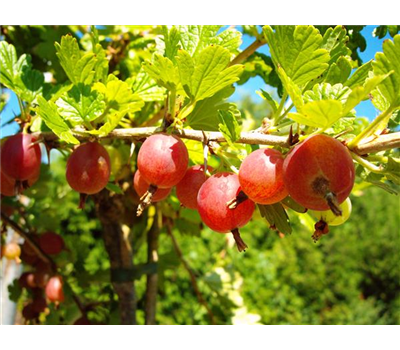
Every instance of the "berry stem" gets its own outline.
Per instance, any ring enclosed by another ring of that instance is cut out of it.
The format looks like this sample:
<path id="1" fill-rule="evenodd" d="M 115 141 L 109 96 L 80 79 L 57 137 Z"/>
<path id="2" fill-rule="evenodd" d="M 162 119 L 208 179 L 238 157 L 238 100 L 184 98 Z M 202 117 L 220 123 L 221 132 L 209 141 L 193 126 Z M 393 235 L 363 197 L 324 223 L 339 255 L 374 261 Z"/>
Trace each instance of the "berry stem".
<path id="1" fill-rule="evenodd" d="M 236 197 L 226 203 L 229 209 L 234 209 L 240 204 L 249 198 L 248 197 L 243 191 L 240 191 Z"/>
<path id="2" fill-rule="evenodd" d="M 342 215 L 342 211 L 337 200 L 337 198 L 335 194 L 331 192 L 328 192 L 325 197 L 329 206 L 331 210 L 336 216 L 340 216 Z"/>
<path id="3" fill-rule="evenodd" d="M 86 198 L 87 200 L 88 195 L 84 193 L 80 193 L 80 199 L 78 209 L 82 209 L 83 210 L 85 206 Z"/>
<path id="4" fill-rule="evenodd" d="M 150 185 L 146 193 L 140 198 L 141 202 L 138 206 L 136 214 L 138 215 L 136 216 L 141 216 L 144 210 L 151 204 L 153 196 L 157 190 L 159 188 L 158 187 L 154 185 Z"/>
<path id="5" fill-rule="evenodd" d="M 237 247 L 239 252 L 245 251 L 248 247 L 241 237 L 239 232 L 238 228 L 236 228 L 231 231 L 235 240 Z"/>

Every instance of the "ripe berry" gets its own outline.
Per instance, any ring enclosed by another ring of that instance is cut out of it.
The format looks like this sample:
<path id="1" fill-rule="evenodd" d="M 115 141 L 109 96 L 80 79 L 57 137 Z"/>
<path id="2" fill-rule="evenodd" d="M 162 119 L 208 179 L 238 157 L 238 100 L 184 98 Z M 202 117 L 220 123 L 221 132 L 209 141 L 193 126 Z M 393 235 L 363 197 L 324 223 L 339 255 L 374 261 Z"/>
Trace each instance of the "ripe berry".
<path id="1" fill-rule="evenodd" d="M 1 148 L 1 166 L 2 172 L 9 177 L 17 181 L 16 186 L 18 192 L 24 188 L 29 187 L 27 180 L 32 178 L 40 172 L 41 154 L 40 146 L 36 143 L 37 139 L 30 134 L 24 134 L 20 133 L 12 136 L 5 141 Z"/>
<path id="2" fill-rule="evenodd" d="M 37 286 L 35 281 L 35 277 L 34 273 L 30 272 L 24 272 L 20 277 L 18 281 L 20 287 L 23 288 L 36 288 Z"/>
<path id="3" fill-rule="evenodd" d="M 354 164 L 348 150 L 342 143 L 335 139 L 325 135 L 320 134 L 308 138 L 304 141 L 293 148 L 287 156 L 284 162 L 284 183 L 291 197 L 297 202 L 306 208 L 321 211 L 331 209 L 335 215 L 341 215 L 341 211 L 338 205 L 344 201 L 349 195 L 354 184 L 355 174 Z"/>
<path id="4" fill-rule="evenodd" d="M 137 216 L 140 216 L 144 210 L 152 202 L 152 197 L 158 188 L 163 189 L 168 189 L 173 187 L 182 179 L 186 172 L 189 160 L 188 156 L 188 152 L 186 147 L 182 140 L 175 136 L 164 134 L 156 134 L 147 138 L 140 149 L 138 154 L 137 165 L 143 178 L 149 185 L 147 192 L 143 195 L 137 210 Z"/>
<path id="5" fill-rule="evenodd" d="M 48 299 L 53 302 L 64 302 L 63 284 L 61 276 L 55 276 L 51 278 L 50 278 L 46 286 L 45 292 Z"/>
<path id="6" fill-rule="evenodd" d="M 37 312 L 36 311 L 34 305 L 31 303 L 29 303 L 23 308 L 22 312 L 22 316 L 23 316 L 25 320 L 31 320 L 36 319 L 39 317 L 39 313 Z"/>
<path id="7" fill-rule="evenodd" d="M 251 218 L 255 208 L 254 204 L 251 200 L 247 199 L 240 203 L 233 209 L 227 208 L 227 202 L 231 199 L 236 197 L 241 190 L 238 177 L 236 174 L 225 172 L 216 174 L 207 179 L 201 187 L 198 194 L 197 200 L 199 213 L 204 223 L 214 231 L 222 233 L 232 232 L 236 242 L 239 251 L 244 251 L 247 247 L 241 238 L 238 229 L 246 224 Z"/>
<path id="8" fill-rule="evenodd" d="M 14 196 L 23 190 L 23 188 L 19 188 L 16 180 L 12 178 L 7 175 L 0 169 L 0 177 L 1 181 L 0 188 L 0 193 L 5 196 Z M 30 178 L 27 181 L 23 182 L 23 186 L 27 187 L 31 187 L 39 178 L 40 174 L 40 169 L 39 167 L 39 171 Z"/>
<path id="9" fill-rule="evenodd" d="M 272 149 L 260 149 L 253 152 L 245 158 L 240 167 L 239 172 L 239 181 L 243 192 L 253 201 L 260 204 L 271 204 L 276 203 L 285 198 L 288 194 L 283 181 L 283 164 L 284 160 L 282 155 L 279 151 Z"/>
<path id="10" fill-rule="evenodd" d="M 197 165 L 191 167 L 187 170 L 185 175 L 181 181 L 176 185 L 176 193 L 179 200 L 184 207 L 191 209 L 197 209 L 198 205 L 197 200 L 198 193 L 201 187 L 208 177 L 205 173 L 203 165 Z M 208 166 L 208 171 L 214 170 Z"/>
<path id="11" fill-rule="evenodd" d="M 32 301 L 32 307 L 34 312 L 39 313 L 43 312 L 46 308 L 47 307 L 47 303 L 45 299 L 46 298 L 40 297 L 36 298 Z"/>
<path id="12" fill-rule="evenodd" d="M 171 188 L 177 184 L 182 179 L 186 172 L 188 165 L 188 152 L 186 147 L 182 140 L 175 136 L 163 134 L 156 134 L 147 138 L 140 149 L 138 156 L 137 165 L 144 179 L 150 184 L 158 187 L 159 188 Z"/>
<path id="13" fill-rule="evenodd" d="M 39 245 L 43 252 L 50 255 L 54 255 L 58 254 L 63 250 L 64 246 L 64 242 L 63 238 L 59 235 L 51 232 L 46 232 L 39 237 Z"/>
<path id="14" fill-rule="evenodd" d="M 143 178 L 139 170 L 138 169 L 135 173 L 134 178 L 134 186 L 135 190 L 139 197 L 141 197 L 146 194 L 149 188 L 149 184 Z M 171 191 L 171 188 L 165 189 L 157 188 L 155 192 L 152 197 L 152 202 L 157 202 L 167 198 Z"/>
<path id="15" fill-rule="evenodd" d="M 2 246 L 2 256 L 9 260 L 13 260 L 20 257 L 21 253 L 21 249 L 19 245 L 17 243 L 11 242 L 10 243 L 6 243 L 6 244 Z"/>
<path id="16" fill-rule="evenodd" d="M 79 208 L 83 209 L 85 200 L 88 195 L 94 194 L 99 192 L 107 185 L 110 175 L 110 161 L 108 153 L 103 146 L 96 142 L 89 142 L 81 145 L 72 153 L 67 163 L 66 177 L 69 184 L 72 188 L 81 194 L 81 198 Z"/>

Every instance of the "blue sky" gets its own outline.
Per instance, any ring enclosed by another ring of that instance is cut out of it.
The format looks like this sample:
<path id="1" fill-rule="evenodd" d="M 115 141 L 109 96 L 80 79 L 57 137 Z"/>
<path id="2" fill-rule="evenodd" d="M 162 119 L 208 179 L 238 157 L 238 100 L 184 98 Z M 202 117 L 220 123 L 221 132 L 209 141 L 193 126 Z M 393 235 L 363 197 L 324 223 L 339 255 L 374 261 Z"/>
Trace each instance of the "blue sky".
<path id="1" fill-rule="evenodd" d="M 11 94 L 7 105 L 1 114 L 1 137 L 3 137 L 14 134 L 20 129 L 16 123 L 12 123 L 5 126 L 3 125 L 14 117 L 14 115 L 19 114 L 19 108 L 17 99 L 14 93 L 7 91 Z M 384 39 L 379 39 L 372 36 L 373 29 L 377 26 L 366 26 L 362 32 L 367 41 L 367 47 L 365 51 L 359 53 L 362 60 L 366 62 L 374 58 L 376 52 L 382 51 L 382 44 L 385 39 L 390 38 L 388 34 Z M 264 84 L 261 78 L 257 77 L 251 79 L 245 84 L 237 88 L 237 89 L 232 98 L 233 101 L 240 99 L 243 94 L 247 94 L 251 95 L 255 103 L 260 102 L 261 98 L 255 92 L 261 89 L 268 90 L 268 86 Z M 363 101 L 356 109 L 357 115 L 368 117 L 370 120 L 376 117 L 378 113 L 370 101 Z M 243 38 L 242 49 L 246 48 L 254 39 L 246 35 Z M 266 45 L 257 50 L 262 53 L 269 54 L 269 50 L 267 45 Z"/>

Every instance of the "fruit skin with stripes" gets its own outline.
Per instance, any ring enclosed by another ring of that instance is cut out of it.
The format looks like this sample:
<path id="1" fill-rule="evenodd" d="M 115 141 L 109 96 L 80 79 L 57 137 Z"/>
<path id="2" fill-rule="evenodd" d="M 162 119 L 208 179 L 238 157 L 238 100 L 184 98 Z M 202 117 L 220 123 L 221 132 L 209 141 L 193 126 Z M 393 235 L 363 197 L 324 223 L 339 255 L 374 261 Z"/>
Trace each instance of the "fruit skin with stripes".
<path id="1" fill-rule="evenodd" d="M 355 170 L 352 158 L 347 148 L 339 141 L 326 135 L 318 134 L 308 138 L 301 143 L 297 145 L 290 151 L 285 159 L 283 167 L 284 177 L 284 182 L 290 196 L 299 204 L 309 209 L 322 211 L 331 209 L 335 215 L 342 215 L 339 206 L 349 195 L 353 187 L 355 178 Z"/>
<path id="2" fill-rule="evenodd" d="M 243 241 L 240 236 L 238 229 L 242 227 L 249 222 L 253 214 L 256 205 L 251 200 L 247 199 L 240 203 L 233 209 L 228 209 L 227 202 L 236 197 L 241 190 L 239 180 L 237 174 L 226 172 L 222 172 L 212 176 L 204 182 L 199 191 L 197 199 L 198 203 L 198 210 L 203 222 L 210 228 L 215 231 L 221 233 L 225 233 L 232 232 L 234 236 L 239 252 L 244 250 L 248 247 Z"/>
<path id="3" fill-rule="evenodd" d="M 196 165 L 189 168 L 186 173 L 182 180 L 176 185 L 176 191 L 177 197 L 183 206 L 190 209 L 197 209 L 198 206 L 197 201 L 197 196 L 199 191 L 201 187 L 208 177 L 204 171 L 204 165 Z M 213 169 L 208 165 L 207 169 L 210 173 Z"/>
<path id="4" fill-rule="evenodd" d="M 144 179 L 141 175 L 140 171 L 138 170 L 135 172 L 133 184 L 134 182 L 134 188 L 139 197 L 141 197 L 148 191 L 149 185 Z M 152 202 L 158 202 L 166 198 L 167 198 L 171 191 L 171 188 L 165 189 L 158 188 L 152 197 Z"/>
<path id="5" fill-rule="evenodd" d="M 14 180 L 23 182 L 31 178 L 40 171 L 41 157 L 41 152 L 39 144 L 37 142 L 37 138 L 30 134 L 19 133 L 8 138 L 1 147 L 1 171 Z"/>
<path id="6" fill-rule="evenodd" d="M 265 149 L 259 149 L 253 152 L 245 158 L 240 167 L 239 172 L 239 181 L 243 192 L 253 201 L 260 204 L 273 204 L 278 202 L 285 198 L 288 194 L 283 179 L 283 165 L 284 159 L 281 153 L 276 150 L 267 148 Z"/>
<path id="7" fill-rule="evenodd" d="M 169 135 L 162 133 L 150 136 L 145 140 L 138 153 L 137 166 L 146 182 L 158 188 L 171 188 L 179 183 L 179 182 L 184 176 L 188 167 L 189 159 L 187 148 L 183 141 L 179 138 L 173 135 Z"/>
<path id="8" fill-rule="evenodd" d="M 110 177 L 110 158 L 105 148 L 97 142 L 88 142 L 81 145 L 75 149 L 69 158 L 67 163 L 66 178 L 71 188 L 80 193 L 81 196 L 79 208 L 83 209 L 85 200 L 87 195 L 96 194 L 106 187 Z"/>

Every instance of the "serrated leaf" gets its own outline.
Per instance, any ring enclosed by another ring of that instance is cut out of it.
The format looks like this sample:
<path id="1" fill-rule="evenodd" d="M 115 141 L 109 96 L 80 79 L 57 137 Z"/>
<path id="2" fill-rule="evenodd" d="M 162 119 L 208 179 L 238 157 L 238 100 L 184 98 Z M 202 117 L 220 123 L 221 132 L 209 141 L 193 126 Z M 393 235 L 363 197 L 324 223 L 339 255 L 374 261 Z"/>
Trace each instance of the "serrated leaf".
<path id="1" fill-rule="evenodd" d="M 349 59 L 345 57 L 341 56 L 342 57 L 339 57 L 337 61 L 331 64 L 328 69 L 324 74 L 323 81 L 324 82 L 332 84 L 345 83 L 350 75 L 351 73 L 352 67 Z"/>
<path id="2" fill-rule="evenodd" d="M 367 98 L 370 92 L 379 84 L 387 79 L 391 74 L 390 72 L 384 75 L 378 75 L 372 76 L 368 78 L 363 86 L 358 86 L 354 88 L 348 97 L 346 102 L 343 108 L 343 115 L 346 115 L 348 113 L 362 101 Z M 387 120 L 386 123 L 387 125 Z"/>
<path id="3" fill-rule="evenodd" d="M 375 56 L 375 60 L 372 64 L 374 73 L 377 75 L 386 75 L 393 72 L 390 76 L 379 84 L 378 88 L 381 93 L 389 102 L 393 107 L 400 106 L 400 88 L 399 90 L 400 82 L 400 35 L 396 35 L 393 40 L 385 40 L 383 44 L 383 53 L 379 52 Z"/>
<path id="4" fill-rule="evenodd" d="M 66 35 L 61 38 L 61 44 L 55 43 L 57 53 L 60 63 L 68 77 L 71 82 L 75 84 L 76 82 L 75 72 L 75 68 L 79 60 L 80 60 L 81 54 L 78 44 L 75 38 L 70 35 Z"/>
<path id="5" fill-rule="evenodd" d="M 38 107 L 36 111 L 45 123 L 60 139 L 68 143 L 79 144 L 79 141 L 74 137 L 70 128 L 62 118 L 58 112 L 57 107 L 52 101 L 47 102 L 43 97 L 39 96 L 38 99 Z"/>
<path id="6" fill-rule="evenodd" d="M 288 77 L 296 84 L 301 86 L 316 78 L 320 75 L 327 69 L 330 58 L 328 51 L 320 48 L 323 39 L 318 30 L 312 26 L 276 26 L 275 33 L 270 26 L 264 26 L 263 31 L 270 48 L 271 56 L 276 67 L 282 67 L 285 71 Z"/>
<path id="7" fill-rule="evenodd" d="M 221 90 L 211 97 L 197 102 L 194 109 L 188 116 L 185 124 L 193 128 L 193 129 L 209 131 L 217 131 L 219 122 L 218 111 L 226 111 L 230 110 L 236 117 L 240 117 L 240 113 L 235 104 L 226 100 L 230 96 L 231 96 L 235 90 L 234 86 L 228 86 Z"/>
<path id="8" fill-rule="evenodd" d="M 110 76 L 106 84 L 100 83 L 94 83 L 93 90 L 97 91 L 103 94 L 108 107 L 118 111 L 125 111 L 125 113 L 133 113 L 141 109 L 144 103 L 138 94 L 134 94 L 129 86 L 126 82 L 121 81 L 115 77 Z"/>
<path id="9" fill-rule="evenodd" d="M 165 89 L 158 86 L 154 80 L 150 78 L 150 77 L 142 68 L 138 74 L 132 85 L 132 91 L 139 96 L 146 102 L 159 101 L 163 101 L 165 98 Z"/>
<path id="10" fill-rule="evenodd" d="M 19 78 L 22 73 L 22 67 L 27 66 L 28 62 L 26 56 L 27 55 L 22 55 L 17 61 L 17 56 L 16 51 L 14 46 L 4 41 L 0 41 L 0 82 L 8 88 L 14 91 L 18 91 L 18 88 L 20 88 L 20 82 Z"/>
<path id="11" fill-rule="evenodd" d="M 314 101 L 323 100 L 336 100 L 340 101 L 344 103 L 347 99 L 351 91 L 348 87 L 343 87 L 343 84 L 338 84 L 332 85 L 328 83 L 321 83 L 314 86 L 312 90 L 305 91 L 303 98 L 306 103 Z"/>
<path id="12" fill-rule="evenodd" d="M 219 111 L 219 121 L 220 119 L 219 128 L 220 132 L 222 133 L 228 143 L 231 147 L 235 147 L 234 142 L 235 144 L 236 140 L 240 138 L 240 134 L 241 130 L 239 125 L 235 117 L 231 112 L 227 111 Z"/>
<path id="13" fill-rule="evenodd" d="M 194 57 L 198 53 L 199 53 L 210 44 L 211 39 L 213 38 L 221 27 L 220 25 L 186 25 L 184 26 L 179 26 L 178 28 L 180 35 L 181 39 L 180 41 L 182 49 L 186 51 L 189 55 Z"/>
<path id="14" fill-rule="evenodd" d="M 106 58 L 105 53 L 100 44 L 96 44 L 94 47 L 94 52 L 89 52 L 85 53 L 80 51 L 79 46 L 76 39 L 70 35 L 66 35 L 61 38 L 61 44 L 56 42 L 55 45 L 57 53 L 56 54 L 59 59 L 60 63 L 71 82 L 76 85 L 80 83 L 91 84 L 95 79 L 104 81 L 106 78 L 108 70 L 108 62 Z"/>
<path id="15" fill-rule="evenodd" d="M 161 40 L 156 39 L 157 47 L 157 53 L 164 56 L 168 58 L 175 63 L 175 57 L 177 53 L 180 46 L 179 45 L 181 38 L 180 34 L 177 28 L 173 26 L 170 30 L 166 25 L 162 25 L 162 32 L 163 36 Z"/>
<path id="16" fill-rule="evenodd" d="M 346 29 L 341 26 L 337 26 L 334 28 L 328 28 L 324 34 L 321 45 L 320 47 L 327 50 L 330 55 L 330 64 L 337 62 L 341 56 L 347 56 L 351 55 L 351 51 L 346 45 L 349 39 L 346 33 Z"/>
<path id="17" fill-rule="evenodd" d="M 31 68 L 30 57 L 24 54 L 17 60 L 16 50 L 14 46 L 4 41 L 0 42 L 0 81 L 3 85 L 12 90 L 24 101 L 31 103 L 35 100 L 37 96 L 41 94 L 43 89 L 44 77 L 42 73 Z"/>
<path id="18" fill-rule="evenodd" d="M 315 101 L 305 104 L 298 113 L 289 113 L 288 117 L 293 120 L 301 124 L 324 129 L 327 128 L 337 121 L 342 115 L 343 111 L 342 102 L 335 100 L 321 100 L 319 101 Z"/>
<path id="19" fill-rule="evenodd" d="M 204 49 L 194 61 L 186 51 L 179 50 L 177 60 L 181 82 L 185 90 L 193 102 L 202 100 L 206 98 L 210 97 L 219 91 L 239 80 L 239 77 L 243 70 L 243 65 L 235 65 L 228 67 L 230 60 L 230 55 L 229 51 L 219 46 L 211 46 Z"/>
<path id="20" fill-rule="evenodd" d="M 175 90 L 180 83 L 178 70 L 170 59 L 162 56 L 158 54 L 154 54 L 152 61 L 145 61 L 142 66 L 145 72 L 161 86 L 169 90 Z"/>
<path id="21" fill-rule="evenodd" d="M 103 112 L 106 104 L 103 98 L 103 96 L 96 91 L 92 91 L 90 86 L 81 83 L 74 86 L 67 93 L 62 95 L 56 102 L 59 112 L 64 119 L 70 121 L 74 125 L 78 125 L 84 121 L 89 122 L 94 120 L 100 116 Z"/>
<path id="22" fill-rule="evenodd" d="M 349 88 L 354 89 L 355 87 L 364 85 L 367 78 L 368 78 L 369 74 L 369 73 L 372 69 L 372 60 L 370 60 L 370 61 L 357 68 L 356 70 L 351 76 L 344 84 L 344 86 L 348 86 Z"/>
<path id="23" fill-rule="evenodd" d="M 291 234 L 292 230 L 288 216 L 284 208 L 280 203 L 269 205 L 262 205 L 258 204 L 258 207 L 262 216 L 267 220 L 270 225 L 275 227 L 279 232 L 286 234 Z"/>
<path id="24" fill-rule="evenodd" d="M 278 75 L 280 78 L 282 82 L 284 88 L 292 100 L 293 103 L 297 110 L 300 110 L 303 106 L 304 104 L 302 96 L 302 92 L 298 85 L 297 85 L 288 77 L 286 73 L 282 67 L 278 67 L 277 70 Z"/>

